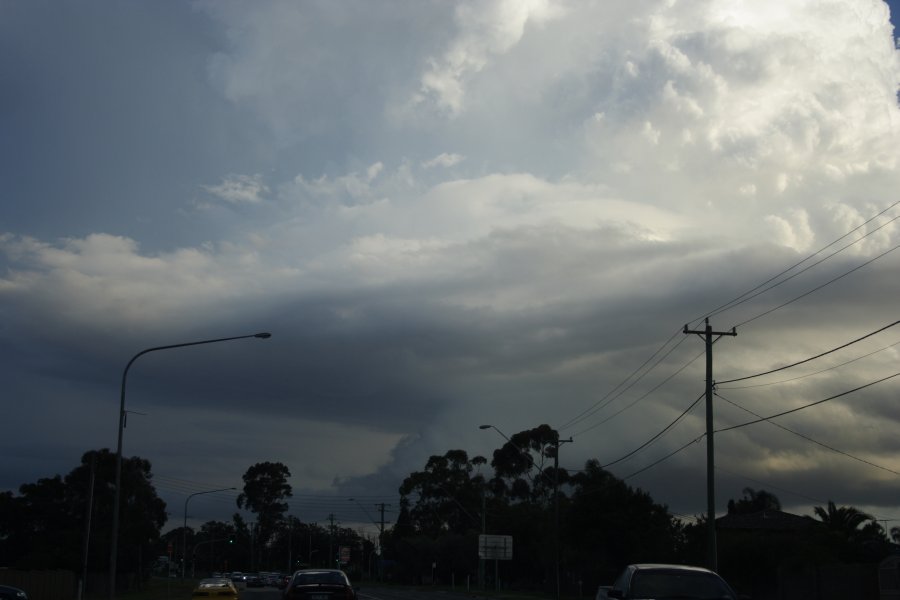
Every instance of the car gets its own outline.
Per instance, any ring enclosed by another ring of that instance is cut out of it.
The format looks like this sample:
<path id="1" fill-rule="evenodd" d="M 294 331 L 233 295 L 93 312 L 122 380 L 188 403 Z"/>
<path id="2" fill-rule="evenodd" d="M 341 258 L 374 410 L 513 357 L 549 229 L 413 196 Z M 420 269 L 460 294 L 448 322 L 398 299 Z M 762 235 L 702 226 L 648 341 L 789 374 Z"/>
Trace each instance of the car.
<path id="1" fill-rule="evenodd" d="M 633 564 L 626 567 L 606 593 L 607 597 L 611 599 L 636 600 L 651 600 L 673 598 L 688 600 L 739 600 L 732 588 L 715 572 L 701 567 L 666 564 Z"/>
<path id="2" fill-rule="evenodd" d="M 0 585 L 0 600 L 27 600 L 27 595 L 24 590 L 14 587 L 4 585 Z"/>
<path id="3" fill-rule="evenodd" d="M 229 599 L 236 600 L 239 598 L 239 591 L 231 580 L 224 578 L 208 578 L 201 580 L 192 592 L 192 598 L 213 598 L 225 600 Z"/>
<path id="4" fill-rule="evenodd" d="M 344 571 L 337 569 L 302 569 L 294 573 L 284 591 L 283 600 L 357 600 L 356 589 L 352 586 L 348 577 Z"/>
<path id="5" fill-rule="evenodd" d="M 241 572 L 236 572 L 231 573 L 231 580 L 237 589 L 245 589 L 247 586 L 247 575 Z"/>

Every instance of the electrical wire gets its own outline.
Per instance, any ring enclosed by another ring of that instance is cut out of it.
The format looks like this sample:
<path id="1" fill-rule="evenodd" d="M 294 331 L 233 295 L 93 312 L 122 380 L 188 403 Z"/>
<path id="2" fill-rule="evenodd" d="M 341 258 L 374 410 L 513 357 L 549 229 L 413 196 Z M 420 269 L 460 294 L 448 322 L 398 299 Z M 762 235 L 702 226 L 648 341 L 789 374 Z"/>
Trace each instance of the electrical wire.
<path id="1" fill-rule="evenodd" d="M 784 283 L 840 253 L 900 218 L 900 214 L 880 226 L 834 252 L 825 258 L 756 294 L 754 292 L 796 268 L 864 227 L 896 206 L 900 205 L 900 201 L 896 201 L 858 226 L 803 259 L 762 283 L 702 316 L 688 323 L 695 323 L 711 316 L 720 314 Z M 632 372 L 621 382 L 590 407 L 560 426 L 559 431 L 567 429 L 597 413 L 646 376 L 677 348 L 683 341 L 679 343 L 618 394 L 616 392 L 652 361 L 682 330 L 678 330 L 671 336 L 639 367 Z M 823 288 L 895 250 L 900 246 L 896 246 L 888 251 L 821 285 L 785 303 L 734 326 L 741 326 L 767 315 Z M 623 411 L 579 433 L 583 433 L 601 425 Z"/>
<path id="2" fill-rule="evenodd" d="M 860 225 L 852 229 L 840 237 L 820 248 L 802 260 L 797 262 L 748 291 L 690 322 L 695 323 L 707 318 L 713 317 L 733 308 L 785 283 L 827 260 L 833 257 L 861 241 L 900 218 L 900 214 L 854 241 L 817 262 L 773 285 L 757 293 L 753 293 L 791 271 L 864 227 L 900 203 L 900 199 Z"/>
<path id="3" fill-rule="evenodd" d="M 806 405 L 764 417 L 755 420 L 717 430 L 713 433 L 720 433 L 745 427 L 775 418 L 798 412 L 847 395 L 878 384 L 891 379 L 895 377 L 900 376 L 900 372 L 888 376 L 847 391 L 826 398 Z"/>
<path id="4" fill-rule="evenodd" d="M 704 350 L 648 391 L 614 413 L 608 417 L 579 432 L 574 435 L 579 436 L 606 423 L 632 407 L 645 398 L 670 381 L 675 377 L 705 354 Z"/>
<path id="5" fill-rule="evenodd" d="M 741 386 L 722 386 L 717 382 L 717 389 L 732 390 L 738 390 L 762 387 L 787 383 L 818 375 L 843 367 L 894 347 L 900 345 L 900 341 L 844 362 L 825 369 L 804 375 L 787 379 L 771 382 Z"/>
<path id="6" fill-rule="evenodd" d="M 899 324 L 899 320 L 842 345 L 803 360 L 771 370 L 748 376 L 722 381 L 722 384 L 732 383 L 746 380 L 770 374 L 792 368 L 812 361 L 823 357 L 848 347 L 884 331 Z"/>
<path id="7" fill-rule="evenodd" d="M 670 429 L 673 427 L 695 407 L 705 396 L 705 391 L 692 403 L 675 419 L 659 432 L 644 443 L 635 449 L 621 457 L 600 467 L 604 469 L 623 461 L 629 458 L 643 449 L 647 447 L 666 433 Z"/>
<path id="8" fill-rule="evenodd" d="M 823 443 L 808 436 L 793 430 L 778 423 L 772 421 L 728 399 L 716 392 L 715 395 L 730 404 L 756 417 L 767 421 L 772 425 L 812 443 L 831 451 L 857 461 L 882 470 L 886 471 L 895 475 L 900 475 L 900 472 L 891 469 L 858 457 L 829 445 Z"/>
<path id="9" fill-rule="evenodd" d="M 796 297 L 742 322 L 733 326 L 740 327 L 772 313 L 820 290 L 868 265 L 898 249 L 900 245 L 897 245 L 865 262 L 834 278 Z"/>
<path id="10" fill-rule="evenodd" d="M 595 414 L 635 385 L 655 368 L 676 349 L 684 342 L 683 338 L 677 343 L 671 349 L 635 380 L 617 394 L 616 392 L 657 357 L 682 331 L 677 330 L 647 359 L 638 368 L 633 371 L 623 380 L 590 407 L 560 426 L 558 430 L 562 431 L 573 426 Z"/>
<path id="11" fill-rule="evenodd" d="M 699 442 L 707 435 L 704 433 L 672 452 L 664 456 L 658 460 L 626 476 L 621 478 L 624 481 L 648 470 L 656 466 L 681 452 L 690 446 Z"/>

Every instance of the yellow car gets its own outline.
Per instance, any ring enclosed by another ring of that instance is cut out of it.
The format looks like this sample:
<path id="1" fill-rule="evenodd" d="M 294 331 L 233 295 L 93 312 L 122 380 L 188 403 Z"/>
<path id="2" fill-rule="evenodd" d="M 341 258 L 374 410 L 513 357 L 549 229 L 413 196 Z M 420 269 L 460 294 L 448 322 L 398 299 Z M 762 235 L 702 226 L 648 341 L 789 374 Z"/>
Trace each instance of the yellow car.
<path id="1" fill-rule="evenodd" d="M 237 600 L 239 597 L 239 593 L 231 580 L 224 578 L 212 578 L 208 579 L 202 579 L 192 593 L 192 598 L 209 598 Z"/>

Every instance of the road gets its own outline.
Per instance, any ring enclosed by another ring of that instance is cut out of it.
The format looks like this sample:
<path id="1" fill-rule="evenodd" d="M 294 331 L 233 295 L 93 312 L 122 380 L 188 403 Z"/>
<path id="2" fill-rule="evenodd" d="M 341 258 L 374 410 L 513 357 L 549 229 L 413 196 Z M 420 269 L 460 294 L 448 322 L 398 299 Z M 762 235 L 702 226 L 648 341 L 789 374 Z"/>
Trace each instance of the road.
<path id="1" fill-rule="evenodd" d="M 472 594 L 467 594 L 463 591 L 456 592 L 424 590 L 420 588 L 386 587 L 374 587 L 368 588 L 364 586 L 358 590 L 359 600 L 468 600 L 472 599 Z M 282 594 L 281 590 L 269 587 L 264 588 L 249 588 L 241 592 L 241 600 L 281 600 Z"/>

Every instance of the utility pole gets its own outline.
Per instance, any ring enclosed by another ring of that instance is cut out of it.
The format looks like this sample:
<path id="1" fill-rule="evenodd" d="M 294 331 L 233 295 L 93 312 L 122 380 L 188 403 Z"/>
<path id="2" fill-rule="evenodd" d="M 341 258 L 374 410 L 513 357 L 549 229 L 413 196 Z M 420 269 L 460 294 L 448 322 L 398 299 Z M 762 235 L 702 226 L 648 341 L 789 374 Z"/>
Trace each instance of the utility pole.
<path id="1" fill-rule="evenodd" d="M 689 330 L 687 325 L 684 326 L 683 334 L 695 334 L 704 338 L 706 349 L 706 429 L 707 451 L 707 541 L 707 565 L 710 570 L 717 571 L 717 550 L 715 512 L 714 442 L 713 405 L 713 391 L 714 387 L 713 372 L 713 355 L 712 348 L 714 343 L 723 336 L 736 336 L 736 329 L 732 328 L 731 332 L 714 332 L 709 322 L 709 318 L 705 318 L 705 330 Z"/>
<path id="2" fill-rule="evenodd" d="M 555 532 L 554 541 L 555 563 L 555 570 L 556 600 L 560 600 L 560 542 L 560 525 L 559 494 L 558 490 L 559 482 L 559 448 L 561 444 L 574 442 L 571 437 L 563 441 L 558 439 L 555 445 L 554 458 L 554 492 L 555 514 Z"/>
<path id="3" fill-rule="evenodd" d="M 383 568 L 384 548 L 384 544 L 385 510 L 386 506 L 391 506 L 384 503 L 374 505 L 379 509 L 380 513 L 379 551 L 380 555 L 379 559 L 378 572 L 379 580 L 383 580 Z"/>
<path id="4" fill-rule="evenodd" d="M 335 516 L 332 512 L 328 517 L 330 522 L 329 533 L 329 556 L 327 565 L 327 568 L 334 568 L 336 561 L 333 552 L 334 523 Z"/>

